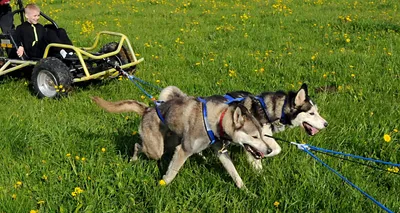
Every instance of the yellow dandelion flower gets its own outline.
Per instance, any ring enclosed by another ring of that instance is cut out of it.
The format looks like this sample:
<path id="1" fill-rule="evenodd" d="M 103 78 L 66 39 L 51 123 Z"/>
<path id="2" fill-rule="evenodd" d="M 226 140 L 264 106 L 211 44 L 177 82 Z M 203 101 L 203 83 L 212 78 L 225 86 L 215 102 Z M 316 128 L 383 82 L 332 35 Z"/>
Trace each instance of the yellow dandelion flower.
<path id="1" fill-rule="evenodd" d="M 42 180 L 46 181 L 48 178 L 48 176 L 44 174 L 43 173 Z"/>
<path id="2" fill-rule="evenodd" d="M 101 148 L 101 151 L 104 152 L 106 151 L 106 148 Z"/>
<path id="3" fill-rule="evenodd" d="M 338 87 L 339 92 L 340 91 L 344 90 L 343 89 L 343 88 L 340 84 Z"/>
<path id="4" fill-rule="evenodd" d="M 80 157 L 79 156 L 75 156 L 76 161 L 77 160 L 80 160 Z"/>
<path id="5" fill-rule="evenodd" d="M 137 131 L 133 131 L 132 134 L 132 135 L 136 135 L 137 133 Z"/>
<path id="6" fill-rule="evenodd" d="M 15 200 L 17 197 L 16 193 L 15 195 L 14 193 L 12 196 L 12 200 L 13 198 Z"/>
<path id="7" fill-rule="evenodd" d="M 74 192 L 76 192 L 78 194 L 82 193 L 85 191 L 83 190 L 79 187 L 75 187 Z"/>
<path id="8" fill-rule="evenodd" d="M 394 130 L 393 128 L 393 132 L 397 133 L 398 131 L 399 130 L 395 128 Z"/>
<path id="9" fill-rule="evenodd" d="M 355 74 L 351 74 L 351 77 L 354 78 L 355 78 Z"/>
<path id="10" fill-rule="evenodd" d="M 30 213 L 38 213 L 40 211 L 38 210 L 30 210 Z"/>
<path id="11" fill-rule="evenodd" d="M 276 201 L 272 204 L 277 208 L 278 208 L 280 204 L 280 202 L 278 201 Z"/>
<path id="12" fill-rule="evenodd" d="M 399 167 L 394 167 L 393 170 L 393 172 L 398 173 L 399 171 Z"/>
<path id="13" fill-rule="evenodd" d="M 202 63 L 199 62 L 196 62 L 195 65 L 198 66 Z"/>
<path id="14" fill-rule="evenodd" d="M 166 185 L 166 182 L 164 180 L 160 180 L 159 183 L 159 185 L 164 186 Z"/>
<path id="15" fill-rule="evenodd" d="M 67 152 L 66 157 L 70 157 L 71 155 L 72 154 L 68 153 Z"/>
<path id="16" fill-rule="evenodd" d="M 77 195 L 77 193 L 75 192 L 71 192 L 71 195 L 74 197 L 78 196 Z"/>
<path id="17" fill-rule="evenodd" d="M 160 80 L 156 80 L 156 83 L 160 83 L 161 81 Z"/>
<path id="18" fill-rule="evenodd" d="M 327 78 L 327 74 L 323 74 L 323 78 Z"/>
<path id="19" fill-rule="evenodd" d="M 384 134 L 383 138 L 385 142 L 390 142 L 391 140 L 391 136 L 388 134 Z"/>
<path id="20" fill-rule="evenodd" d="M 348 38 L 346 40 L 347 43 L 350 43 L 351 40 Z"/>
<path id="21" fill-rule="evenodd" d="M 312 61 L 316 60 L 316 56 L 314 54 L 311 58 L 311 60 L 314 60 Z"/>
<path id="22" fill-rule="evenodd" d="M 142 94 L 140 98 L 142 99 L 144 99 L 147 98 L 143 95 Z"/>
<path id="23" fill-rule="evenodd" d="M 374 114 L 374 112 L 370 112 L 370 116 L 373 116 Z"/>
<path id="24" fill-rule="evenodd" d="M 41 200 L 37 202 L 38 205 L 42 205 L 46 202 L 43 200 Z"/>
<path id="25" fill-rule="evenodd" d="M 21 181 L 17 181 L 16 184 L 17 186 L 21 186 L 23 183 Z"/>

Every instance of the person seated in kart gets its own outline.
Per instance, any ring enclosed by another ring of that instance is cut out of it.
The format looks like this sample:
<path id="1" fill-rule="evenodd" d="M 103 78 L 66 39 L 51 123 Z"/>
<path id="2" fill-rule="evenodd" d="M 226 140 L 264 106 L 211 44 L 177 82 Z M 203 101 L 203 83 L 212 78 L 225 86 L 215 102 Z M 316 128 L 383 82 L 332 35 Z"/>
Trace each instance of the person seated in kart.
<path id="1" fill-rule="evenodd" d="M 65 30 L 61 28 L 55 29 L 57 28 L 44 27 L 42 24 L 38 23 L 40 16 L 40 7 L 33 3 L 31 3 L 26 5 L 24 12 L 26 19 L 21 25 L 17 26 L 15 35 L 15 43 L 18 45 L 17 52 L 18 57 L 21 57 L 25 54 L 29 59 L 36 58 L 42 58 L 46 47 L 50 43 L 58 43 L 72 45 L 72 43 L 67 34 Z M 72 52 L 68 53 L 66 50 L 52 47 L 50 50 L 49 55 L 65 58 L 72 57 L 73 53 Z"/>

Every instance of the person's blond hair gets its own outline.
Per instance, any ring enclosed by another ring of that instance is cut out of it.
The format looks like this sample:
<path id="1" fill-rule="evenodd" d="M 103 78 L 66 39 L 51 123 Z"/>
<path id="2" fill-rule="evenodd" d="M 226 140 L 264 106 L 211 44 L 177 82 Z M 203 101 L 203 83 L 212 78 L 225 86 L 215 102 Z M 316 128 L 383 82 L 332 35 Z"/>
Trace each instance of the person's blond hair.
<path id="1" fill-rule="evenodd" d="M 39 6 L 33 3 L 28 4 L 26 5 L 24 10 L 26 14 L 27 12 L 28 14 L 28 12 L 33 10 L 41 12 L 40 11 L 40 10 Z"/>

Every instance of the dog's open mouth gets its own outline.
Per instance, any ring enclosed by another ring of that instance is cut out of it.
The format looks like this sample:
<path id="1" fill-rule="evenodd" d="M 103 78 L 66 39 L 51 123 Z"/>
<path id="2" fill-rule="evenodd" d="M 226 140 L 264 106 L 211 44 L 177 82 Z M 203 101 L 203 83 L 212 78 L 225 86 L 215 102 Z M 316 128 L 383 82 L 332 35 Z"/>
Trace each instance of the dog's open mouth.
<path id="1" fill-rule="evenodd" d="M 312 136 L 318 133 L 319 131 L 319 129 L 318 129 L 306 122 L 303 122 L 303 126 L 306 132 L 311 136 Z"/>
<path id="2" fill-rule="evenodd" d="M 245 150 L 252 154 L 255 159 L 260 159 L 264 158 L 264 154 L 255 148 L 250 145 L 246 144 L 244 144 L 244 146 Z"/>

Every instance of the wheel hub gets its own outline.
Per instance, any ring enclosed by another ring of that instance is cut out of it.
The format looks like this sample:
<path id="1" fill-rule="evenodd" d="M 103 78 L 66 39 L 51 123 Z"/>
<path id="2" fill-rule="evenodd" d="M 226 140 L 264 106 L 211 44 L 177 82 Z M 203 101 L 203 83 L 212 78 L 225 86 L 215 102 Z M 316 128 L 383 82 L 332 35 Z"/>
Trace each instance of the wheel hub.
<path id="1" fill-rule="evenodd" d="M 46 70 L 42 70 L 42 71 L 38 73 L 37 81 L 39 89 L 46 97 L 52 97 L 56 96 L 57 92 L 56 90 L 57 82 L 55 76 L 50 72 Z"/>

